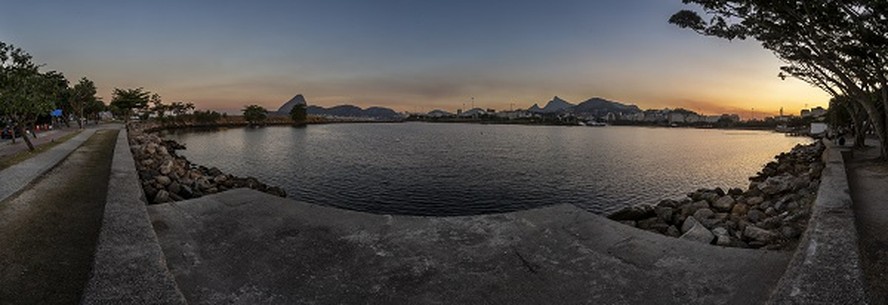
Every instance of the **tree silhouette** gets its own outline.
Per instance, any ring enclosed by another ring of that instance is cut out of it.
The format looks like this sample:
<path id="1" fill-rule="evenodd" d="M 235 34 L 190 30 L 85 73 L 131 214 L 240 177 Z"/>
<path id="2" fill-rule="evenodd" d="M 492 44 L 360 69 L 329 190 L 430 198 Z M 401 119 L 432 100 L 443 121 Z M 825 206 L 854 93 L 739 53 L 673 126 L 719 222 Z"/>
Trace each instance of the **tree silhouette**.
<path id="1" fill-rule="evenodd" d="M 248 105 L 243 110 L 244 121 L 245 119 L 250 125 L 254 126 L 264 122 L 267 118 L 267 110 L 259 105 Z"/>
<path id="2" fill-rule="evenodd" d="M 90 106 L 94 106 L 95 102 L 98 101 L 96 86 L 93 82 L 85 77 L 82 77 L 79 83 L 70 88 L 68 94 L 68 101 L 74 114 L 78 116 L 78 124 L 79 128 L 83 128 L 83 121 L 86 117 L 86 111 Z"/>
<path id="3" fill-rule="evenodd" d="M 297 104 L 291 109 L 290 113 L 289 113 L 292 120 L 298 124 L 304 123 L 306 121 L 307 117 L 307 113 L 306 106 L 303 104 Z"/>
<path id="4" fill-rule="evenodd" d="M 110 104 L 113 107 L 119 110 L 124 117 L 125 122 L 128 122 L 130 117 L 132 116 L 135 110 L 142 110 L 146 108 L 151 98 L 151 93 L 140 87 L 133 89 L 123 89 L 115 88 L 112 95 L 112 100 Z"/>
<path id="5" fill-rule="evenodd" d="M 670 23 L 693 30 L 703 35 L 730 39 L 755 39 L 787 64 L 780 68 L 779 78 L 795 77 L 821 89 L 835 97 L 846 96 L 840 102 L 853 103 L 863 109 L 881 142 L 881 158 L 888 159 L 888 131 L 886 127 L 888 102 L 888 24 L 888 1 L 781 0 L 767 1 L 745 0 L 682 0 L 687 4 L 698 4 L 708 21 L 694 11 L 683 10 L 676 13 L 669 19 Z"/>

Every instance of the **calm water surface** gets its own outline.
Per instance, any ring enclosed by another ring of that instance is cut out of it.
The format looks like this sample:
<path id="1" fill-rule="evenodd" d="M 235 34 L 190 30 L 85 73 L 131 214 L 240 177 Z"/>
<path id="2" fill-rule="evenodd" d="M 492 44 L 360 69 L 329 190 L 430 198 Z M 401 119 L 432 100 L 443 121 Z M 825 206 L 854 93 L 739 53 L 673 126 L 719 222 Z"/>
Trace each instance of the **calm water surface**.
<path id="1" fill-rule="evenodd" d="M 240 176 L 254 176 L 268 183 L 283 187 L 291 198 L 317 204 L 378 213 L 426 215 L 464 215 L 518 210 L 568 202 L 596 213 L 608 213 L 625 206 L 681 196 L 700 187 L 747 187 L 748 178 L 779 153 L 811 140 L 762 131 L 710 130 L 677 128 L 520 126 L 463 124 L 393 123 L 389 124 L 348 124 L 314 125 L 303 128 L 279 127 L 228 129 L 208 132 L 182 131 L 166 136 L 186 145 L 188 150 L 178 152 L 193 162 Z"/>

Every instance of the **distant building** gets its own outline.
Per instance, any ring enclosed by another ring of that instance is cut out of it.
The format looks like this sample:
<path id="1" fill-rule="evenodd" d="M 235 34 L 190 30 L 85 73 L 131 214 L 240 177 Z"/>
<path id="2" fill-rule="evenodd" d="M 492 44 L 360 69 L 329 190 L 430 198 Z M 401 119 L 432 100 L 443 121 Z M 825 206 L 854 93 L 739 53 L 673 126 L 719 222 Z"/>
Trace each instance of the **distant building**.
<path id="1" fill-rule="evenodd" d="M 536 115 L 528 111 L 524 110 L 516 110 L 512 111 L 506 111 L 498 112 L 494 114 L 496 117 L 501 118 L 510 119 L 508 120 L 516 119 L 531 118 L 539 115 Z"/>
<path id="2" fill-rule="evenodd" d="M 668 115 L 668 122 L 671 123 L 685 123 L 686 114 L 682 113 L 674 112 L 670 112 Z"/>
<path id="3" fill-rule="evenodd" d="M 822 107 L 814 107 L 816 108 L 806 109 L 802 109 L 800 113 L 801 117 L 805 118 L 812 117 L 816 118 L 821 117 L 826 115 L 826 111 L 827 110 Z"/>
<path id="4" fill-rule="evenodd" d="M 484 109 L 478 108 L 474 108 L 467 111 L 461 113 L 457 116 L 464 118 L 469 118 L 469 117 L 473 118 L 477 118 L 481 116 L 486 115 L 487 113 Z"/>

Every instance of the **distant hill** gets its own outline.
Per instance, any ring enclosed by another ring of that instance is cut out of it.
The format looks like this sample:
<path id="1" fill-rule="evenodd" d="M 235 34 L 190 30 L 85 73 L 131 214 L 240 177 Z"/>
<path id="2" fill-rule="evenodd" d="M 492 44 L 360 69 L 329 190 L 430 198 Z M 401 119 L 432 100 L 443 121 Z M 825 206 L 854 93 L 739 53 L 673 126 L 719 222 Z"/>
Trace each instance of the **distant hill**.
<path id="1" fill-rule="evenodd" d="M 365 118 L 388 119 L 398 119 L 402 116 L 392 109 L 381 107 L 372 107 L 365 109 L 351 105 L 343 105 L 326 108 L 319 106 L 309 105 L 303 95 L 298 94 L 282 105 L 274 114 L 281 115 L 289 115 L 290 111 L 297 105 L 306 105 L 306 111 L 308 115 Z"/>
<path id="2" fill-rule="evenodd" d="M 305 99 L 300 93 L 291 99 L 287 102 L 282 105 L 275 113 L 279 115 L 289 115 L 291 110 L 298 104 L 304 105 L 308 105 Z"/>
<path id="3" fill-rule="evenodd" d="M 307 111 L 308 115 L 346 117 L 363 118 L 392 119 L 397 119 L 401 118 L 401 115 L 391 109 L 382 107 L 372 107 L 365 109 L 351 105 L 340 105 L 335 107 L 326 108 L 319 106 L 308 106 Z"/>
<path id="4" fill-rule="evenodd" d="M 595 97 L 581 103 L 574 107 L 572 111 L 575 115 L 597 116 L 601 117 L 607 115 L 608 113 L 621 114 L 625 115 L 637 113 L 643 111 L 635 105 L 629 105 L 617 102 L 611 101 L 601 98 Z"/>
<path id="5" fill-rule="evenodd" d="M 569 111 L 575 105 L 568 102 L 562 99 L 556 96 L 547 103 L 545 107 L 541 108 L 535 103 L 529 110 L 530 112 L 539 113 L 555 113 L 565 111 Z"/>
<path id="6" fill-rule="evenodd" d="M 445 117 L 454 116 L 455 114 L 442 110 L 438 109 L 435 109 L 435 110 L 428 112 L 428 114 L 426 115 L 433 117 Z"/>

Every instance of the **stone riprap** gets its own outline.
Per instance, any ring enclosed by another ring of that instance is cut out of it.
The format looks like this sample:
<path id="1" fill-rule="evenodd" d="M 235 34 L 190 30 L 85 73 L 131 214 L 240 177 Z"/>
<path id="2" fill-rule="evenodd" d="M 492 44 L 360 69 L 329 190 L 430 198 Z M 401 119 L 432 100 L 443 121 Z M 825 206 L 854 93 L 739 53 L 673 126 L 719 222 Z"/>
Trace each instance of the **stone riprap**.
<path id="1" fill-rule="evenodd" d="M 265 184 L 253 177 L 239 177 L 224 173 L 216 167 L 209 168 L 191 163 L 184 157 L 178 155 L 174 152 L 179 149 L 186 149 L 183 145 L 170 140 L 166 140 L 155 134 L 150 132 L 150 126 L 137 123 L 128 124 L 130 136 L 129 141 L 132 153 L 138 170 L 142 188 L 149 204 L 154 204 L 185 200 L 236 188 L 249 188 L 282 197 L 287 197 L 283 189 Z"/>
<path id="2" fill-rule="evenodd" d="M 776 161 L 769 162 L 757 175 L 750 178 L 751 183 L 747 190 L 733 188 L 726 191 L 720 188 L 699 190 L 689 193 L 686 198 L 679 200 L 665 199 L 654 205 L 637 205 L 620 210 L 607 217 L 641 229 L 679 238 L 728 247 L 777 249 L 792 249 L 806 228 L 812 204 L 817 195 L 821 172 L 824 167 L 821 157 L 825 146 L 819 141 L 809 145 L 798 145 L 789 152 L 776 156 Z"/>

